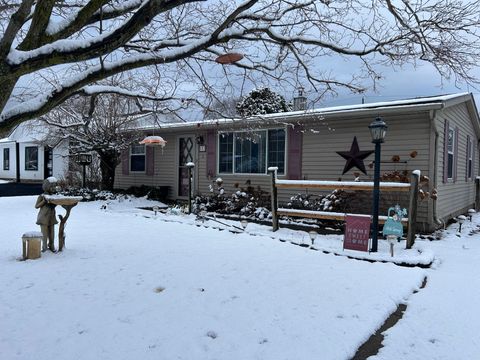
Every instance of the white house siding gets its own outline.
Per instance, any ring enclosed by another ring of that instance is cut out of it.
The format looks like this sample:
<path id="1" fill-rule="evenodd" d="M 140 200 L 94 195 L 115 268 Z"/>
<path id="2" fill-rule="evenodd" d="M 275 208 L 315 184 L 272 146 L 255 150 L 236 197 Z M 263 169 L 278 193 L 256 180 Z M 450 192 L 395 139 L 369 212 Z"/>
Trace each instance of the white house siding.
<path id="1" fill-rule="evenodd" d="M 68 170 L 69 158 L 69 149 L 67 141 L 63 141 L 53 149 L 52 159 L 53 161 L 53 173 L 52 175 L 58 179 L 64 178 Z"/>
<path id="2" fill-rule="evenodd" d="M 176 160 L 176 134 L 161 134 L 163 138 L 167 141 L 167 145 L 162 150 L 161 147 L 154 147 L 154 176 L 146 175 L 146 173 L 130 173 L 127 175 L 123 175 L 121 164 L 116 167 L 114 187 L 118 189 L 126 189 L 132 186 L 139 186 L 143 185 L 152 186 L 169 186 L 169 197 L 173 198 L 176 191 L 176 168 L 175 164 Z"/>
<path id="3" fill-rule="evenodd" d="M 479 163 L 478 140 L 473 127 L 467 107 L 464 102 L 457 105 L 449 107 L 438 113 L 435 120 L 437 128 L 440 134 L 438 141 L 437 174 L 437 182 L 438 198 L 436 212 L 439 219 L 445 220 L 465 211 L 474 206 L 475 200 L 475 177 L 478 173 Z M 450 128 L 458 127 L 459 131 L 457 173 L 457 180 L 455 183 L 450 179 L 447 183 L 443 183 L 444 146 L 445 136 L 443 136 L 445 120 L 449 121 Z M 468 134 L 475 144 L 476 151 L 474 155 L 474 178 L 465 180 L 466 168 L 466 158 L 467 136 Z"/>

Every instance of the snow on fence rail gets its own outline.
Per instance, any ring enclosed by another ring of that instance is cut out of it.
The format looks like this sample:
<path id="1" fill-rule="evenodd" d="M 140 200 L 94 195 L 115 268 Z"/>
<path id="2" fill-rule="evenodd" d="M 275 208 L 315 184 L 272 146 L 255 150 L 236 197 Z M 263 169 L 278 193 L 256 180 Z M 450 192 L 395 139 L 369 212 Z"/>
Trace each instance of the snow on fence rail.
<path id="1" fill-rule="evenodd" d="M 332 220 L 339 220 L 343 221 L 347 215 L 355 215 L 345 213 L 318 211 L 289 209 L 285 208 L 278 208 L 277 188 L 295 188 L 299 189 L 306 188 L 312 188 L 326 190 L 332 190 L 336 189 L 341 190 L 373 191 L 374 182 L 353 182 L 331 181 L 282 180 L 277 180 L 277 168 L 273 167 L 267 169 L 271 174 L 272 226 L 274 231 L 278 230 L 279 226 L 278 216 L 282 215 L 285 216 L 309 218 Z M 417 214 L 417 197 L 419 185 L 420 171 L 417 170 L 412 173 L 411 183 L 380 182 L 380 192 L 403 192 L 410 191 L 408 218 L 402 218 L 402 222 L 408 223 L 407 242 L 407 249 L 413 246 L 415 238 L 415 226 Z M 378 216 L 379 223 L 384 223 L 388 216 Z"/>
<path id="2" fill-rule="evenodd" d="M 354 182 L 332 181 L 316 181 L 294 180 L 280 180 L 276 179 L 275 183 L 277 188 L 308 188 L 323 189 L 327 190 L 331 189 L 346 190 L 360 190 L 369 191 L 373 190 L 374 182 Z M 380 182 L 380 191 L 410 191 L 410 183 Z"/>

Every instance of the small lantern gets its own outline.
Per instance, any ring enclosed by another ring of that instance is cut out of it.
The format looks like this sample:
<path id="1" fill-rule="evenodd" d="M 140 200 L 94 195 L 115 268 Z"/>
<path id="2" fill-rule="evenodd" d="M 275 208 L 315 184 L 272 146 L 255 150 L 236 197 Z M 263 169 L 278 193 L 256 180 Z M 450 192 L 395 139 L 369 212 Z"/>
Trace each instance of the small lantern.
<path id="1" fill-rule="evenodd" d="M 245 230 L 248 224 L 248 221 L 244 219 L 240 221 L 241 225 L 243 229 L 244 230 Z"/>
<path id="2" fill-rule="evenodd" d="M 154 211 L 156 217 L 157 215 L 158 210 L 159 212 L 159 207 L 155 205 L 155 206 L 152 207 L 153 212 Z"/>
<path id="3" fill-rule="evenodd" d="M 309 238 L 310 236 L 312 247 L 314 244 L 314 242 L 317 236 L 317 232 L 313 230 L 309 231 Z"/>
<path id="4" fill-rule="evenodd" d="M 204 223 L 204 218 L 199 215 L 195 218 L 195 224 L 198 228 L 199 227 Z"/>
<path id="5" fill-rule="evenodd" d="M 459 232 L 461 232 L 463 223 L 466 221 L 466 217 L 463 215 L 459 215 L 457 218 L 457 220 L 459 224 Z"/>
<path id="6" fill-rule="evenodd" d="M 476 210 L 474 209 L 469 209 L 468 212 L 469 217 L 470 221 L 471 222 L 472 222 L 472 218 L 473 216 L 476 212 Z"/>
<path id="7" fill-rule="evenodd" d="M 371 135 L 372 139 L 372 143 L 383 143 L 385 138 L 388 126 L 383 120 L 381 117 L 377 117 L 369 126 L 369 128 Z"/>

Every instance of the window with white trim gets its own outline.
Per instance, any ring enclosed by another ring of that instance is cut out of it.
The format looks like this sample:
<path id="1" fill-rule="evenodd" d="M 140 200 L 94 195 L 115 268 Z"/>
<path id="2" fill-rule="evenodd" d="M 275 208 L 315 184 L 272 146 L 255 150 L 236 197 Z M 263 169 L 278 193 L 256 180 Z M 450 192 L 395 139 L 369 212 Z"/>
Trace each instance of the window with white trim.
<path id="1" fill-rule="evenodd" d="M 467 158 L 467 178 L 472 178 L 473 160 L 473 142 L 472 142 L 469 137 L 467 147 L 468 151 Z"/>
<path id="2" fill-rule="evenodd" d="M 220 174 L 266 174 L 268 167 L 278 166 L 278 173 L 282 175 L 285 171 L 285 129 L 272 129 L 268 130 L 237 132 L 219 133 L 218 138 L 218 169 Z"/>
<path id="3" fill-rule="evenodd" d="M 30 171 L 37 171 L 38 169 L 38 147 L 34 146 L 36 147 L 25 147 L 25 170 Z"/>
<path id="4" fill-rule="evenodd" d="M 130 171 L 133 172 L 145 172 L 146 167 L 145 162 L 146 164 L 146 154 L 145 145 L 143 144 L 133 144 L 130 148 Z"/>
<path id="5" fill-rule="evenodd" d="M 453 179 L 454 160 L 455 138 L 454 130 L 449 128 L 448 133 L 448 138 L 447 157 L 448 155 L 447 162 L 448 160 L 447 167 L 447 175 L 448 179 Z"/>
<path id="6" fill-rule="evenodd" d="M 4 148 L 3 151 L 3 170 L 9 170 L 10 168 L 10 149 L 8 148 Z"/>

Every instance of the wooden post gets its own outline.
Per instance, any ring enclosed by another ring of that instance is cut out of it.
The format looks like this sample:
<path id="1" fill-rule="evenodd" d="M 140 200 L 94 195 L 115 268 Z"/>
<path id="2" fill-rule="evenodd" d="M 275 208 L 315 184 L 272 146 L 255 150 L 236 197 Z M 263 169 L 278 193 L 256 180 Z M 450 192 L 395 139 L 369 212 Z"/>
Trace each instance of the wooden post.
<path id="1" fill-rule="evenodd" d="M 277 192 L 276 184 L 277 168 L 269 168 L 268 171 L 270 172 L 271 176 L 271 203 L 272 211 L 271 209 L 272 215 L 272 229 L 274 232 L 278 230 L 279 226 L 277 211 L 278 207 Z"/>
<path id="2" fill-rule="evenodd" d="M 408 217 L 408 228 L 406 244 L 406 249 L 411 249 L 414 244 L 415 240 L 415 228 L 417 217 L 417 209 L 418 195 L 419 185 L 420 171 L 413 171 L 411 178 L 411 183 L 409 204 Z"/>
<path id="3" fill-rule="evenodd" d="M 475 185 L 476 183 L 475 190 L 475 210 L 477 210 L 477 212 L 480 208 L 480 178 L 477 177 L 475 180 Z"/>

